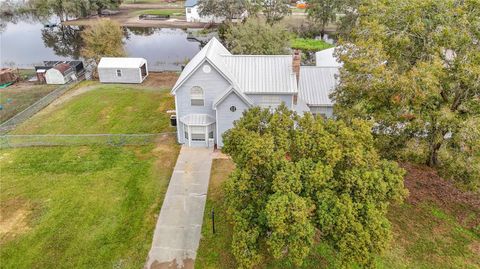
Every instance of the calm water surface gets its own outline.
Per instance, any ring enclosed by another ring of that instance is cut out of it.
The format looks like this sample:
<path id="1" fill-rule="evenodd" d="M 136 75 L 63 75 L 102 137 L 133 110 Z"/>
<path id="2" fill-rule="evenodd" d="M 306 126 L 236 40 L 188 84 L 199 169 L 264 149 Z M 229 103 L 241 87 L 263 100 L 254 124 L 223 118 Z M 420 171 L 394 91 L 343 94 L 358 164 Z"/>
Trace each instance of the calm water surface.
<path id="1" fill-rule="evenodd" d="M 66 60 L 79 58 L 82 44 L 81 33 L 84 28 L 72 26 L 60 26 L 52 28 L 45 28 L 42 23 L 25 20 L 14 24 L 9 22 L 0 33 L 0 66 L 8 67 L 30 68 L 41 63 L 45 60 Z M 147 59 L 150 71 L 181 70 L 181 65 L 193 57 L 201 48 L 201 43 L 187 39 L 187 32 L 196 30 L 189 30 L 158 28 L 125 28 L 124 34 L 125 47 L 128 57 L 142 57 Z"/>

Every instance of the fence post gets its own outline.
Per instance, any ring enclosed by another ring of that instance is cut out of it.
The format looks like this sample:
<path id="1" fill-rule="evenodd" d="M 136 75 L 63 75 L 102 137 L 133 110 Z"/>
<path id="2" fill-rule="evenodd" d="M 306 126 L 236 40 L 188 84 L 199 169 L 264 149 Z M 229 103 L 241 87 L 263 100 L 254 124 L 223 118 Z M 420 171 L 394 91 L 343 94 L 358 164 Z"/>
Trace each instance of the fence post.
<path id="1" fill-rule="evenodd" d="M 213 206 L 211 211 L 212 225 L 212 231 L 214 235 L 215 233 L 215 215 Z"/>

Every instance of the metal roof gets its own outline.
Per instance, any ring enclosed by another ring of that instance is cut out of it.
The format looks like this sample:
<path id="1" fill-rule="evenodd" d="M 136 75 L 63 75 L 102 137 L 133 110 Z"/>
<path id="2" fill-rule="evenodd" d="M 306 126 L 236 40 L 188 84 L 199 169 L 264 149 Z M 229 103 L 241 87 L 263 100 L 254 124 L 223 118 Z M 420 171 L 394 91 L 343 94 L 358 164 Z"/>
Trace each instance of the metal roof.
<path id="1" fill-rule="evenodd" d="M 196 126 L 205 126 L 215 123 L 215 119 L 212 117 L 206 114 L 189 114 L 185 116 L 184 115 L 181 119 L 180 117 L 180 121 L 187 125 Z"/>
<path id="2" fill-rule="evenodd" d="M 147 62 L 144 58 L 139 58 L 119 57 L 102 57 L 98 65 L 98 68 L 138 68 L 140 67 Z"/>
<path id="3" fill-rule="evenodd" d="M 321 67 L 338 67 L 342 66 L 342 63 L 338 61 L 336 57 L 334 55 L 335 47 L 327 49 L 326 49 L 315 53 L 316 59 L 316 66 Z"/>
<path id="4" fill-rule="evenodd" d="M 320 106 L 322 105 L 329 106 L 333 105 L 332 101 L 330 100 L 329 95 L 338 84 L 339 67 L 317 67 L 303 66 L 300 68 L 299 91 L 299 99 L 301 99 L 309 105 Z"/>
<path id="5" fill-rule="evenodd" d="M 186 0 L 184 6 L 187 7 L 193 7 L 197 5 L 198 4 L 198 0 Z"/>
<path id="6" fill-rule="evenodd" d="M 241 92 L 237 90 L 233 87 L 228 87 L 226 91 L 217 97 L 214 101 L 212 106 L 215 110 L 218 104 L 219 104 L 225 100 L 228 95 L 233 92 L 249 106 L 251 106 L 254 104 L 246 95 Z"/>
<path id="7" fill-rule="evenodd" d="M 297 88 L 296 81 L 292 66 L 292 55 L 222 55 L 225 64 L 244 93 L 297 93 Z"/>
<path id="8" fill-rule="evenodd" d="M 241 92 L 248 93 L 297 93 L 297 88 L 296 79 L 292 67 L 292 55 L 232 55 L 216 38 L 212 38 L 203 49 L 194 56 L 186 66 L 180 76 L 172 90 L 172 94 L 177 90 L 200 65 L 206 61 L 213 65 L 232 85 L 236 89 Z"/>

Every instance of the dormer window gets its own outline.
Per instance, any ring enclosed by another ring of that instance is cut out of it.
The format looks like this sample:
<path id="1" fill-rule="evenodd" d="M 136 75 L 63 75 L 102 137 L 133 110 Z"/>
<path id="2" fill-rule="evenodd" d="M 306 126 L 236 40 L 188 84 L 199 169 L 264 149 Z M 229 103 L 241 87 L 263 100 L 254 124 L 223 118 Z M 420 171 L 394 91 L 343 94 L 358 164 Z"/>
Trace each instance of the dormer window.
<path id="1" fill-rule="evenodd" d="M 191 96 L 191 106 L 204 106 L 204 92 L 202 88 L 197 86 L 196 86 L 191 89 L 190 98 Z"/>

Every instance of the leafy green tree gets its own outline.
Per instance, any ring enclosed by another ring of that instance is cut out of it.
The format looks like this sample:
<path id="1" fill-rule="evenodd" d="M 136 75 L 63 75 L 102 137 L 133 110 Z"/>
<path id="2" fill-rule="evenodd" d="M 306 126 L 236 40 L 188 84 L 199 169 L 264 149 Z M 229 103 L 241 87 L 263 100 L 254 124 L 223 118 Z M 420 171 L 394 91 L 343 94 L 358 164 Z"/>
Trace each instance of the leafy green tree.
<path id="1" fill-rule="evenodd" d="M 340 18 L 340 23 L 337 30 L 342 38 L 345 40 L 348 40 L 350 36 L 350 32 L 353 30 L 357 23 L 358 19 L 358 11 L 360 4 L 363 0 L 339 0 L 339 8 L 338 12 L 342 15 Z"/>
<path id="2" fill-rule="evenodd" d="M 307 10 L 308 18 L 314 22 L 319 24 L 321 28 L 320 32 L 323 39 L 326 30 L 326 26 L 330 23 L 336 22 L 336 14 L 340 6 L 340 0 L 308 0 L 307 3 L 308 3 Z"/>
<path id="3" fill-rule="evenodd" d="M 316 119 L 310 114 L 300 117 L 282 105 L 274 112 L 256 107 L 244 112 L 243 117 L 234 123 L 234 127 L 224 134 L 224 151 L 230 155 L 236 166 L 225 186 L 227 212 L 233 226 L 232 251 L 240 268 L 251 268 L 262 262 L 266 255 L 300 266 L 312 247 L 316 234 L 337 251 L 344 268 L 353 263 L 371 265 L 375 256 L 385 249 L 391 236 L 390 227 L 386 215 L 389 203 L 402 201 L 406 193 L 403 184 L 403 171 L 396 163 L 382 160 L 376 152 L 369 125 L 365 121 L 355 120 L 348 126 L 342 121 L 327 121 Z"/>
<path id="4" fill-rule="evenodd" d="M 99 62 L 100 58 L 108 56 L 109 57 L 118 57 L 125 56 L 125 52 L 123 44 L 123 31 L 121 26 L 117 22 L 107 19 L 102 19 L 86 29 L 82 34 L 84 46 L 81 52 L 82 56 L 88 59 L 94 60 L 97 64 Z"/>
<path id="5" fill-rule="evenodd" d="M 52 28 L 46 28 L 42 29 L 42 39 L 46 47 L 52 48 L 54 50 L 55 54 L 59 56 L 70 57 L 77 59 L 80 57 L 80 53 L 83 45 L 83 40 L 81 35 L 83 27 L 70 26 L 66 25 L 59 25 L 58 27 Z"/>
<path id="6" fill-rule="evenodd" d="M 288 49 L 290 44 L 288 31 L 280 25 L 269 25 L 257 19 L 257 20 L 249 19 L 245 23 L 236 25 L 230 25 L 226 31 L 224 41 L 232 53 L 237 54 L 254 54 L 267 55 L 284 54 L 288 53 Z"/>
<path id="7" fill-rule="evenodd" d="M 290 0 L 262 0 L 260 4 L 261 4 L 262 9 L 261 7 L 262 12 L 265 17 L 268 24 L 273 25 L 274 23 L 279 21 L 284 18 L 285 15 L 291 14 L 290 4 Z"/>
<path id="8" fill-rule="evenodd" d="M 199 2 L 200 14 L 203 16 L 208 16 L 223 17 L 226 19 L 227 23 L 231 21 L 236 18 L 240 18 L 242 14 L 244 14 L 250 6 L 249 0 L 200 0 Z"/>
<path id="9" fill-rule="evenodd" d="M 332 96 L 336 102 L 335 112 L 343 119 L 359 118 L 368 119 L 376 123 L 376 134 L 381 148 L 393 158 L 397 150 L 405 146 L 407 141 L 414 139 L 424 141 L 428 147 L 425 163 L 431 166 L 438 165 L 438 152 L 451 135 L 455 140 L 459 127 L 468 119 L 479 115 L 478 100 L 480 93 L 480 4 L 480 0 L 467 0 L 463 1 L 449 0 L 440 1 L 430 0 L 368 0 L 359 7 L 358 26 L 352 31 L 350 40 L 341 43 L 340 58 L 345 64 L 340 76 L 340 85 Z"/>
<path id="10" fill-rule="evenodd" d="M 103 9 L 110 8 L 116 8 L 120 5 L 120 1 L 116 0 L 31 0 L 30 4 L 36 8 L 37 12 L 43 15 L 48 14 L 53 15 L 53 14 L 59 17 L 61 21 L 67 20 L 72 17 L 75 18 L 80 18 L 89 16 L 93 12 L 100 14 Z"/>

